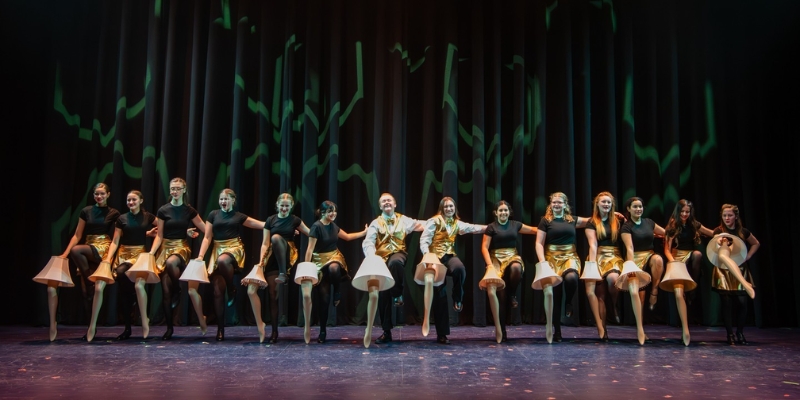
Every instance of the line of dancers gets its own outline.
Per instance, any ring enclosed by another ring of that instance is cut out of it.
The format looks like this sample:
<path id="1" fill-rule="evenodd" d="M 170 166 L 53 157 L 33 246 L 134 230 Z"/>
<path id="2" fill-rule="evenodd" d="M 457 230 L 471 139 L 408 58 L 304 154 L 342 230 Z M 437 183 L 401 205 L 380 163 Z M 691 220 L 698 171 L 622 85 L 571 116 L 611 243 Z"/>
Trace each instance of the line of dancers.
<path id="1" fill-rule="evenodd" d="M 126 196 L 127 214 L 108 206 L 109 187 L 103 182 L 93 186 L 94 205 L 82 209 L 75 232 L 61 256 L 53 256 L 34 281 L 47 285 L 51 342 L 57 338 L 58 287 L 75 286 L 71 276 L 77 276 L 87 307 L 91 305 L 90 321 L 84 340 L 93 341 L 105 285 L 120 283 L 120 303 L 125 329 L 115 340 L 130 339 L 132 304 L 139 304 L 143 339 L 150 335 L 145 284 L 161 283 L 163 308 L 167 327 L 161 339 L 170 341 L 174 332 L 172 312 L 179 302 L 180 281 L 186 281 L 190 299 L 199 321 L 201 336 L 208 331 L 198 287 L 202 283 L 212 284 L 217 324 L 216 341 L 224 341 L 225 309 L 233 304 L 237 290 L 232 276 L 248 266 L 240 234 L 243 227 L 262 230 L 263 236 L 259 260 L 240 283 L 246 286 L 260 341 L 278 342 L 278 285 L 287 284 L 291 269 L 297 262 L 294 280 L 301 288 L 305 324 L 304 341 L 310 343 L 311 294 L 315 287 L 322 295 L 318 344 L 327 342 L 326 322 L 329 304 L 339 305 L 341 283 L 352 279 L 354 288 L 369 292 L 368 321 L 363 344 L 368 348 L 375 314 L 380 316 L 382 333 L 374 342 L 378 344 L 392 343 L 392 307 L 402 307 L 408 236 L 421 231 L 419 242 L 422 258 L 414 273 L 414 282 L 424 288 L 423 336 L 429 334 L 429 318 L 433 316 L 438 343 L 450 345 L 446 277 L 451 276 L 453 311 L 462 312 L 467 269 L 454 250 L 458 235 L 483 234 L 481 253 L 487 270 L 479 285 L 488 297 L 498 343 L 507 341 L 506 322 L 509 312 L 520 305 L 515 295 L 526 266 L 517 249 L 520 234 L 535 235 L 536 268 L 532 288 L 543 292 L 547 343 L 562 341 L 560 321 L 562 298 L 566 299 L 564 314 L 568 317 L 574 312 L 571 302 L 582 279 L 600 340 L 608 341 L 606 299 L 611 299 L 616 323 L 620 322 L 616 300 L 620 292 L 629 292 L 640 345 L 647 341 L 642 322 L 642 307 L 655 308 L 659 289 L 674 293 L 682 327 L 682 343 L 690 345 L 686 306 L 687 292 L 694 291 L 701 264 L 701 236 L 711 237 L 705 253 L 713 265 L 712 289 L 720 295 L 728 344 L 747 344 L 743 331 L 749 298 L 756 297 L 748 262 L 760 245 L 756 237 L 743 226 L 737 205 L 722 205 L 719 226 L 712 230 L 695 220 L 693 202 L 683 199 L 677 203 L 665 229 L 644 215 L 643 199 L 634 196 L 625 202 L 624 213 L 617 212 L 616 200 L 608 191 L 594 197 L 591 217 L 573 216 L 565 193 L 551 193 L 545 214 L 535 227 L 512 219 L 511 204 L 501 199 L 492 210 L 496 219 L 487 225 L 462 222 L 454 199 L 444 196 L 435 215 L 427 220 L 417 220 L 397 212 L 394 196 L 384 192 L 379 199 L 380 214 L 361 231 L 349 234 L 335 224 L 339 208 L 328 199 L 321 204 L 311 228 L 292 213 L 294 198 L 283 192 L 276 201 L 276 213 L 261 221 L 234 210 L 237 195 L 230 188 L 219 192 L 219 209 L 211 211 L 204 221 L 187 201 L 187 185 L 181 177 L 169 181 L 170 201 L 153 215 L 143 208 L 144 198 L 139 190 L 131 190 Z M 350 277 L 348 266 L 337 246 L 338 240 L 362 239 L 364 259 L 354 279 Z M 267 339 L 258 289 L 268 288 L 272 332 Z M 577 228 L 584 228 L 590 251 L 583 264 L 576 250 Z M 298 232 L 310 238 L 302 262 L 293 238 Z M 199 237 L 198 231 L 205 235 L 195 259 L 187 239 Z M 663 238 L 666 261 L 654 250 L 654 237 Z M 154 238 L 151 249 L 145 249 L 148 236 Z M 732 313 L 737 308 L 735 335 Z"/>

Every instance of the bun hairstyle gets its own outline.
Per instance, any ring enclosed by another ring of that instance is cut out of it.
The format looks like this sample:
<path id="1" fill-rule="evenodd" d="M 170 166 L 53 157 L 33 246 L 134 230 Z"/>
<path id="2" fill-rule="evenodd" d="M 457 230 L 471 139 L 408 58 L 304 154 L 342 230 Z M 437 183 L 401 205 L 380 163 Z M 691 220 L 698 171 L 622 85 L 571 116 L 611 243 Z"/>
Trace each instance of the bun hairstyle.
<path id="1" fill-rule="evenodd" d="M 338 209 L 336 204 L 330 200 L 326 200 L 321 203 L 320 207 L 316 210 L 315 214 L 317 218 L 317 219 L 321 219 L 323 215 L 325 215 L 330 209 L 336 210 Z"/>

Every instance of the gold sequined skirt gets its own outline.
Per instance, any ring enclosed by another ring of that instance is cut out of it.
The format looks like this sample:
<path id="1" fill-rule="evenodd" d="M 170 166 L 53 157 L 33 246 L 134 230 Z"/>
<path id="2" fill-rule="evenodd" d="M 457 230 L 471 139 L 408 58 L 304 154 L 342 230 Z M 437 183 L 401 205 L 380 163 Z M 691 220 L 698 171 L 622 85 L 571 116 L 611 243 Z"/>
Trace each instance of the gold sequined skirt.
<path id="1" fill-rule="evenodd" d="M 521 267 L 521 272 L 524 272 L 524 263 L 521 257 L 517 253 L 516 248 L 498 248 L 500 249 L 495 249 L 491 255 L 491 260 L 497 272 L 498 276 L 502 279 L 506 268 L 513 262 L 518 262 Z"/>
<path id="2" fill-rule="evenodd" d="M 714 266 L 712 280 L 712 290 L 725 293 L 722 294 L 731 294 L 746 295 L 744 288 L 730 271 L 721 269 L 717 266 Z M 753 278 L 747 262 L 746 262 L 739 266 L 740 271 L 745 280 L 755 287 Z"/>
<path id="3" fill-rule="evenodd" d="M 86 238 L 85 244 L 93 247 L 97 252 L 101 260 L 105 258 L 109 249 L 111 243 L 111 239 L 106 235 L 87 235 Z"/>
<path id="4" fill-rule="evenodd" d="M 320 279 L 321 279 L 321 270 L 327 265 L 334 262 L 339 263 L 344 270 L 343 274 L 348 274 L 348 268 L 343 255 L 338 249 L 330 252 L 320 253 L 313 253 L 312 260 L 316 265 L 317 267 Z"/>
<path id="5" fill-rule="evenodd" d="M 156 262 L 159 273 L 163 272 L 166 260 L 172 255 L 177 255 L 183 260 L 184 264 L 188 264 L 191 256 L 191 250 L 186 239 L 164 239 L 159 250 L 156 258 Z"/>
<path id="6" fill-rule="evenodd" d="M 688 262 L 689 258 L 690 258 L 693 251 L 694 250 L 686 250 L 672 249 L 672 254 L 675 261 L 679 261 L 684 263 Z"/>
<path id="7" fill-rule="evenodd" d="M 209 262 L 207 270 L 209 274 L 213 273 L 216 269 L 216 261 L 221 255 L 226 253 L 231 255 L 237 263 L 236 268 L 240 268 L 245 265 L 245 251 L 241 240 L 239 237 L 223 240 L 214 240 L 214 245 L 211 258 Z"/>
<path id="8" fill-rule="evenodd" d="M 576 271 L 580 276 L 581 270 L 581 264 L 576 252 L 575 245 L 571 244 L 572 245 L 547 245 L 545 251 L 545 258 L 550 264 L 556 274 L 562 276 L 571 270 Z"/>
<path id="9" fill-rule="evenodd" d="M 111 270 L 112 272 L 112 276 L 117 280 L 117 273 L 116 269 L 119 265 L 127 263 L 131 265 L 135 264 L 138 258 L 138 255 L 145 252 L 143 245 L 119 245 L 116 256 L 113 261 Z"/>
<path id="10" fill-rule="evenodd" d="M 601 274 L 604 278 L 609 274 L 613 272 L 619 273 L 621 272 L 624 261 L 621 256 L 621 253 L 619 248 L 615 246 L 599 246 L 598 249 L 596 261 Z"/>
<path id="11" fill-rule="evenodd" d="M 289 256 L 287 262 L 287 275 L 290 273 L 292 268 L 299 258 L 299 254 L 294 242 L 287 241 L 288 248 L 289 252 Z M 276 262 L 269 262 L 272 257 L 272 246 L 270 246 L 262 260 L 261 265 L 263 266 L 265 274 L 269 271 L 278 271 L 278 267 Z"/>

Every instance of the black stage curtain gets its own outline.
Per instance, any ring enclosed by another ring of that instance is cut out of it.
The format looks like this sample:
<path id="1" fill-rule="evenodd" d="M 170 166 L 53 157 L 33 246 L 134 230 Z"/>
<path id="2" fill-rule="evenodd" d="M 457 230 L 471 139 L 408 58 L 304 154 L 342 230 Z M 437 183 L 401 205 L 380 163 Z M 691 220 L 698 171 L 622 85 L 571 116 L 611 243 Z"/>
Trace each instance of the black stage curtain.
<path id="1" fill-rule="evenodd" d="M 382 191 L 394 194 L 400 212 L 420 220 L 432 217 L 442 196 L 453 196 L 464 221 L 490 223 L 494 203 L 503 198 L 512 204 L 515 219 L 537 226 L 551 192 L 566 192 L 575 215 L 590 216 L 593 195 L 606 190 L 615 195 L 619 208 L 633 194 L 645 199 L 645 215 L 664 226 L 678 199 L 694 201 L 698 219 L 709 228 L 717 227 L 722 203 L 738 203 L 745 224 L 763 244 L 751 263 L 758 293 L 748 321 L 758 326 L 798 326 L 798 262 L 789 252 L 800 237 L 791 226 L 798 181 L 790 138 L 796 135 L 797 90 L 798 4 L 794 1 L 685 0 L 667 1 L 616 0 L 432 1 L 307 0 L 303 1 L 88 0 L 27 2 L 16 0 L 3 4 L 4 83 L 5 160 L 24 159 L 7 167 L 6 213 L 12 214 L 13 247 L 4 251 L 12 287 L 3 298 L 13 304 L 1 322 L 47 324 L 44 286 L 30 281 L 51 255 L 62 253 L 97 181 L 111 186 L 110 205 L 124 212 L 126 192 L 140 189 L 151 212 L 167 201 L 169 178 L 186 178 L 190 202 L 204 217 L 217 206 L 218 191 L 228 186 L 238 193 L 238 210 L 261 220 L 274 213 L 277 195 L 288 191 L 298 200 L 293 212 L 311 226 L 317 206 L 327 198 L 339 204 L 338 226 L 349 232 L 359 231 L 378 214 L 377 200 Z M 476 285 L 484 274 L 479 235 L 460 237 L 457 251 L 469 269 L 464 312 L 450 315 L 453 324 L 486 325 L 491 319 L 485 296 Z M 515 323 L 543 323 L 541 294 L 530 289 L 536 259 L 532 235 L 518 240 L 526 266 Z M 417 234 L 410 236 L 406 286 L 407 306 L 397 311 L 397 324 L 421 322 L 421 290 L 410 278 L 420 255 Z M 719 298 L 709 289 L 711 266 L 705 261 L 695 311 L 704 325 L 720 325 Z M 359 324 L 365 322 L 366 295 L 345 284 L 343 302 L 328 323 Z M 76 289 L 61 289 L 60 322 L 86 324 Z M 283 323 L 301 324 L 297 286 L 291 283 L 284 294 Z M 358 240 L 339 243 L 354 276 L 363 257 Z M 242 290 L 228 323 L 249 324 L 253 316 Z M 651 320 L 676 324 L 674 305 L 664 293 Z M 250 264 L 258 258 L 261 233 L 246 229 L 243 236 Z M 101 323 L 117 324 L 114 286 L 109 289 Z M 568 323 L 592 324 L 581 289 L 579 311 Z M 152 320 L 158 322 L 160 288 L 151 287 Z M 185 298 L 179 316 L 181 323 L 195 324 Z M 583 232 L 579 232 L 579 254 L 588 253 Z M 307 239 L 301 235 L 296 241 L 303 255 Z"/>

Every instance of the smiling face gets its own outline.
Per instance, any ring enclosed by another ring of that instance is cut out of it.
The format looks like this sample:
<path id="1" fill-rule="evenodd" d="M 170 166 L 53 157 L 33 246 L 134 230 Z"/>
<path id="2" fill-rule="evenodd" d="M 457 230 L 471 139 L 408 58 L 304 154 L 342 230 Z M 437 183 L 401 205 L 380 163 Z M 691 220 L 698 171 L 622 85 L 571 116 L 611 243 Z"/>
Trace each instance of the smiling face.
<path id="1" fill-rule="evenodd" d="M 500 204 L 502 205 L 498 206 L 494 213 L 499 223 L 503 224 L 507 223 L 509 219 L 511 214 L 509 206 L 505 204 Z"/>
<path id="2" fill-rule="evenodd" d="M 597 201 L 597 208 L 601 215 L 605 217 L 611 212 L 613 204 L 613 199 L 609 196 L 600 196 Z"/>
<path id="3" fill-rule="evenodd" d="M 565 199 L 561 196 L 553 196 L 550 202 L 550 206 L 552 211 L 554 215 L 559 216 L 563 215 L 564 209 L 566 203 Z"/>
<path id="4" fill-rule="evenodd" d="M 391 216 L 395 213 L 396 204 L 395 200 L 393 196 L 389 194 L 383 194 L 379 199 L 379 206 L 383 214 L 387 216 Z"/>
<path id="5" fill-rule="evenodd" d="M 280 218 L 284 218 L 288 216 L 293 206 L 293 202 L 290 202 L 292 201 L 285 199 L 281 199 L 283 200 L 278 201 L 276 205 L 278 211 L 278 215 Z"/>
<path id="6" fill-rule="evenodd" d="M 442 208 L 442 212 L 444 217 L 449 218 L 453 218 L 455 214 L 456 210 L 455 204 L 453 201 L 449 200 L 445 200 L 443 203 Z"/>
<path id="7" fill-rule="evenodd" d="M 105 187 L 98 187 L 93 191 L 93 196 L 94 200 L 98 206 L 103 207 L 107 206 L 107 200 L 110 193 L 109 193 Z"/>
<path id="8" fill-rule="evenodd" d="M 680 217 L 682 224 L 686 224 L 689 219 L 691 215 L 691 207 L 688 205 L 686 205 L 681 208 L 680 213 Z"/>
<path id="9" fill-rule="evenodd" d="M 337 215 L 337 209 L 334 207 L 330 208 L 328 208 L 325 212 L 322 217 L 323 222 L 327 222 L 328 223 L 332 222 L 336 219 Z"/>
<path id="10" fill-rule="evenodd" d="M 642 202 L 638 200 L 633 200 L 628 207 L 628 211 L 630 214 L 633 220 L 636 221 L 640 220 L 643 214 L 643 210 L 644 208 Z"/>
<path id="11" fill-rule="evenodd" d="M 127 196 L 126 200 L 126 204 L 129 209 L 133 214 L 137 214 L 140 210 L 143 200 L 140 196 L 135 193 L 130 192 Z"/>

